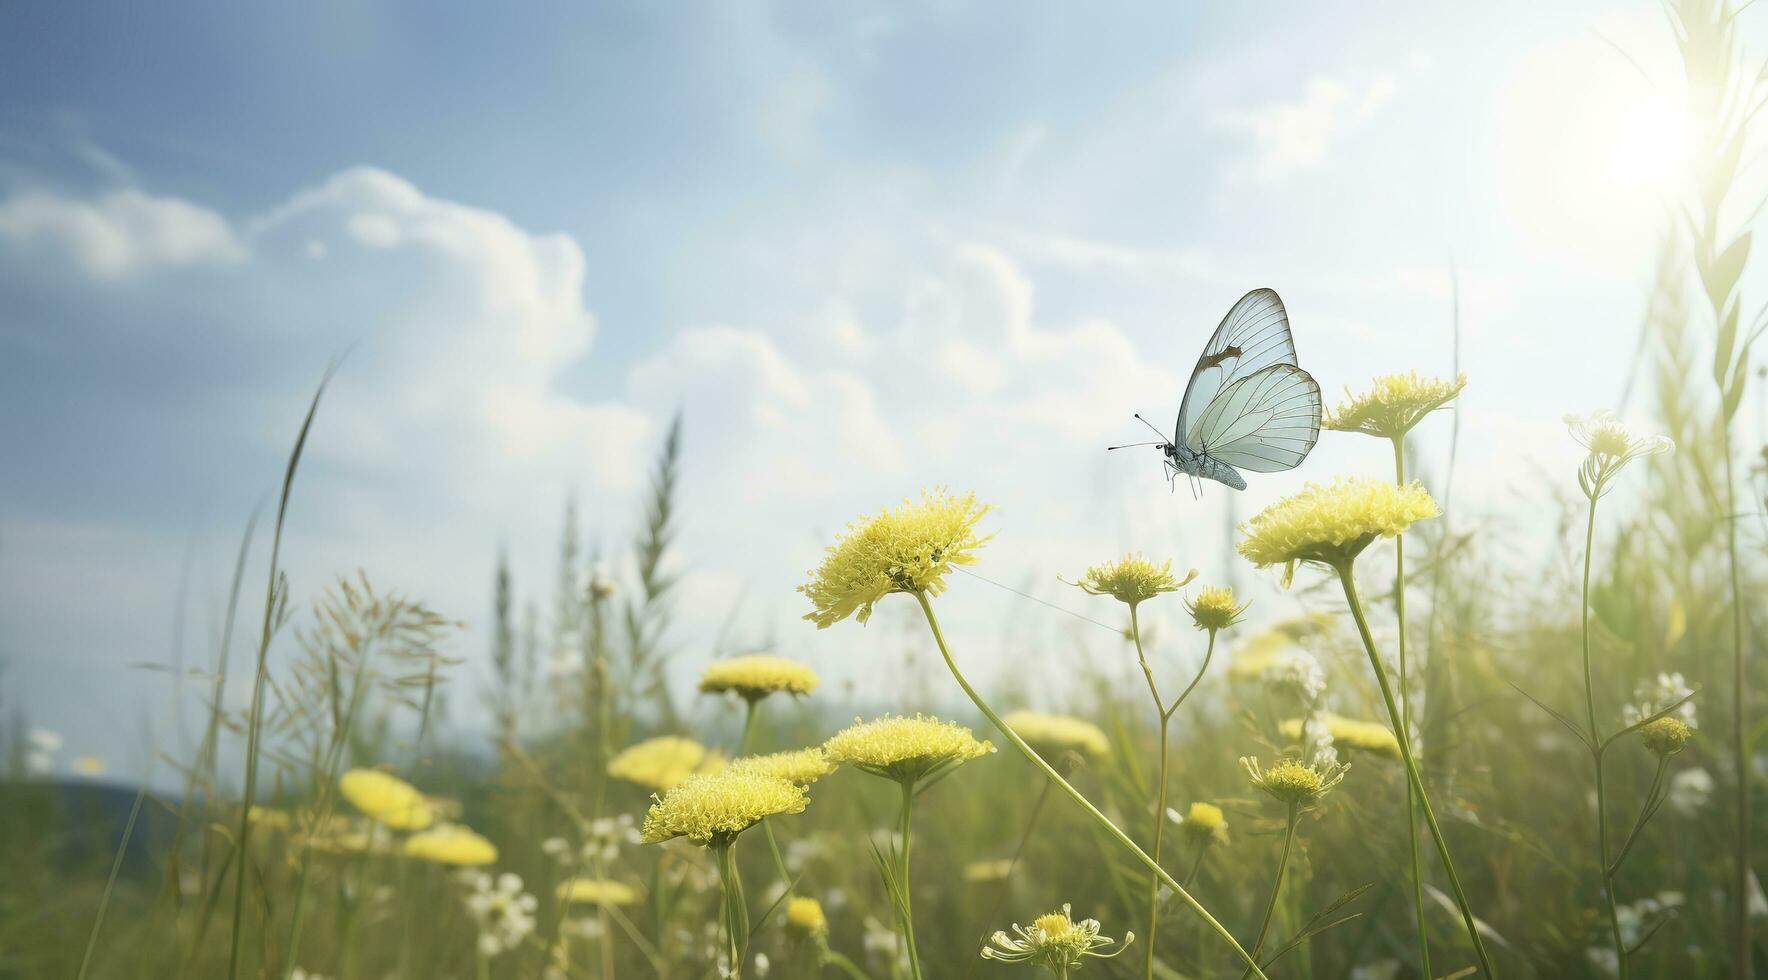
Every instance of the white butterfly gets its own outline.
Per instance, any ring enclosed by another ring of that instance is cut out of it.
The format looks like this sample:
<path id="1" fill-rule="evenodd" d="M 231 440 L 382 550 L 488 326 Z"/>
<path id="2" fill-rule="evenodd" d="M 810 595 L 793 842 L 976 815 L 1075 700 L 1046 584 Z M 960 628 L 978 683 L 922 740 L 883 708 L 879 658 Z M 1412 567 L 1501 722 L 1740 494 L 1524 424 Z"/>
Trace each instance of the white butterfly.
<path id="1" fill-rule="evenodd" d="M 1247 486 L 1235 467 L 1257 472 L 1275 472 L 1294 468 L 1304 459 L 1318 440 L 1322 409 L 1320 388 L 1311 375 L 1299 367 L 1285 307 L 1276 292 L 1265 287 L 1248 292 L 1231 308 L 1207 343 L 1187 386 L 1172 439 L 1138 444 L 1160 446 L 1169 479 L 1182 475 L 1212 479 L 1240 491 Z"/>

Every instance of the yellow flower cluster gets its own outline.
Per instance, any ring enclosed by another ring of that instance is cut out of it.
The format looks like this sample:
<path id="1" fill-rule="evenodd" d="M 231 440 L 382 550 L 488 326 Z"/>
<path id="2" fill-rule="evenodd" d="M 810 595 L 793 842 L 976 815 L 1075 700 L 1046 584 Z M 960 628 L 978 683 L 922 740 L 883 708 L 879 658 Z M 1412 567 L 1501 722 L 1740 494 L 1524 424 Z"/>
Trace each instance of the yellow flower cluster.
<path id="1" fill-rule="evenodd" d="M 654 800 L 643 822 L 641 838 L 644 843 L 656 843 L 683 836 L 700 845 L 726 845 L 739 833 L 768 816 L 803 812 L 809 800 L 806 790 L 782 779 L 728 770 L 719 773 L 690 776 Z"/>
<path id="2" fill-rule="evenodd" d="M 828 925 L 824 911 L 821 905 L 816 899 L 803 896 L 791 896 L 787 901 L 785 912 L 785 926 L 792 932 L 806 938 L 819 937 L 827 934 Z"/>
<path id="3" fill-rule="evenodd" d="M 1228 824 L 1224 812 L 1219 806 L 1205 802 L 1193 802 L 1181 822 L 1182 829 L 1191 836 L 1203 840 L 1208 840 L 1223 844 L 1228 843 Z"/>
<path id="4" fill-rule="evenodd" d="M 621 882 L 605 879 L 573 878 L 560 884 L 556 890 L 559 901 L 570 904 L 589 904 L 603 906 L 629 906 L 638 903 L 638 895 L 632 887 Z"/>
<path id="5" fill-rule="evenodd" d="M 1661 757 L 1666 757 L 1680 752 L 1693 736 L 1693 730 L 1687 723 L 1676 717 L 1667 714 L 1644 725 L 1639 730 L 1643 742 L 1650 751 Z"/>
<path id="6" fill-rule="evenodd" d="M 869 619 L 875 602 L 894 592 L 935 595 L 944 590 L 946 576 L 953 565 L 973 564 L 976 550 L 990 538 L 977 535 L 976 524 L 989 508 L 970 493 L 955 495 L 941 490 L 923 492 L 919 501 L 909 501 L 852 524 L 836 539 L 809 582 L 797 588 L 812 602 L 813 611 L 804 616 L 822 629 L 853 615 L 862 625 Z"/>
<path id="7" fill-rule="evenodd" d="M 1194 579 L 1198 573 L 1195 569 L 1188 570 L 1182 577 L 1176 578 L 1172 573 L 1170 560 L 1157 565 L 1138 554 L 1130 553 L 1117 560 L 1092 566 L 1073 584 L 1092 595 L 1108 595 L 1126 604 L 1133 606 L 1164 593 L 1176 591 Z"/>
<path id="8" fill-rule="evenodd" d="M 1346 389 L 1347 398 L 1321 421 L 1322 428 L 1359 433 L 1399 440 L 1427 414 L 1443 406 L 1465 387 L 1466 378 L 1464 374 L 1453 379 L 1423 378 L 1413 371 L 1408 373 L 1377 376 L 1368 392 L 1356 396 Z"/>
<path id="9" fill-rule="evenodd" d="M 723 755 L 691 739 L 677 736 L 659 736 L 631 745 L 618 753 L 608 762 L 608 774 L 656 790 L 666 790 L 680 783 L 691 775 L 716 772 L 724 767 Z"/>
<path id="10" fill-rule="evenodd" d="M 1236 544 L 1241 555 L 1261 567 L 1284 563 L 1287 581 L 1296 562 L 1315 562 L 1336 567 L 1351 560 L 1378 536 L 1394 536 L 1404 531 L 1414 522 L 1441 514 L 1435 502 L 1419 482 L 1403 486 L 1371 477 L 1342 478 L 1327 486 L 1310 484 L 1301 492 L 1273 503 L 1240 527 L 1245 536 Z"/>
<path id="11" fill-rule="evenodd" d="M 1232 587 L 1205 587 L 1193 598 L 1185 600 L 1185 604 L 1199 630 L 1216 631 L 1230 627 L 1239 621 L 1240 616 L 1250 604 L 1237 605 Z"/>
<path id="12" fill-rule="evenodd" d="M 784 751 L 763 755 L 741 757 L 732 761 L 728 767 L 728 771 L 765 776 L 784 780 L 802 786 L 811 784 L 821 777 L 833 771 L 835 767 L 821 746 L 802 749 Z"/>
<path id="13" fill-rule="evenodd" d="M 356 809 L 382 825 L 395 830 L 423 830 L 434 822 L 434 814 L 422 794 L 411 785 L 385 772 L 371 769 L 354 768 L 345 772 L 338 782 L 342 794 Z"/>
<path id="14" fill-rule="evenodd" d="M 1296 759 L 1283 759 L 1267 769 L 1260 769 L 1257 758 L 1241 758 L 1242 764 L 1254 785 L 1282 803 L 1302 810 L 1311 807 L 1342 780 L 1349 766 L 1335 763 L 1305 765 Z"/>
<path id="15" fill-rule="evenodd" d="M 1041 755 L 1052 757 L 1070 751 L 1089 757 L 1098 757 L 1109 753 L 1109 741 L 1104 731 L 1092 723 L 1066 715 L 1045 713 L 1028 710 L 1017 710 L 1004 715 L 1003 722 Z"/>
<path id="16" fill-rule="evenodd" d="M 490 841 L 468 828 L 457 825 L 441 825 L 412 836 L 405 841 L 403 851 L 409 857 L 434 863 L 461 866 L 481 866 L 493 863 L 497 860 L 498 850 Z"/>
<path id="17" fill-rule="evenodd" d="M 1397 760 L 1402 758 L 1399 743 L 1392 730 L 1384 724 L 1351 719 L 1328 713 L 1322 719 L 1335 747 L 1362 751 Z M 1280 731 L 1285 738 L 1299 740 L 1302 736 L 1304 719 L 1292 718 L 1281 722 Z"/>
<path id="18" fill-rule="evenodd" d="M 1013 861 L 1008 858 L 980 860 L 969 862 L 962 869 L 963 880 L 969 883 L 983 883 L 1003 880 L 1008 877 L 1013 867 Z"/>
<path id="19" fill-rule="evenodd" d="M 1334 623 L 1332 617 L 1322 612 L 1282 620 L 1252 634 L 1236 646 L 1229 669 L 1229 678 L 1234 681 L 1260 681 L 1272 663 L 1281 655 L 1329 630 Z"/>
<path id="20" fill-rule="evenodd" d="M 761 654 L 753 654 L 732 658 L 709 665 L 702 673 L 699 688 L 702 693 L 733 692 L 747 700 L 756 701 L 775 693 L 784 692 L 796 695 L 808 694 L 818 686 L 818 676 L 809 666 L 783 657 Z"/>
<path id="21" fill-rule="evenodd" d="M 914 782 L 945 769 L 993 752 L 993 743 L 978 740 L 968 728 L 955 723 L 918 715 L 912 718 L 888 716 L 867 722 L 859 721 L 829 738 L 823 747 L 830 761 L 838 765 L 848 764 L 869 773 L 902 782 Z"/>

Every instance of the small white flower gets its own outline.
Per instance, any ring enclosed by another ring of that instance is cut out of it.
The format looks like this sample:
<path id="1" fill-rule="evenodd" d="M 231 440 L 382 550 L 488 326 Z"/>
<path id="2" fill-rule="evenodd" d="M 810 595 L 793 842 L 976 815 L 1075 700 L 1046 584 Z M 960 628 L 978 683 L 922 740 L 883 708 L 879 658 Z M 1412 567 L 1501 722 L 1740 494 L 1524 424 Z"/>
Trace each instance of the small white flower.
<path id="1" fill-rule="evenodd" d="M 1627 707 L 1628 721 L 1635 723 L 1660 711 L 1678 700 L 1695 692 L 1687 685 L 1681 673 L 1658 673 L 1654 683 L 1641 684 L 1635 688 L 1634 696 L 1636 703 Z M 1691 698 L 1681 703 L 1669 716 L 1677 718 L 1693 728 L 1698 728 L 1695 700 Z"/>
<path id="2" fill-rule="evenodd" d="M 64 743 L 63 737 L 58 733 L 51 730 L 40 728 L 33 728 L 28 735 L 28 740 L 32 748 L 40 752 L 52 754 L 60 750 Z"/>
<path id="3" fill-rule="evenodd" d="M 1692 817 L 1707 805 L 1715 788 L 1713 777 L 1704 769 L 1696 767 L 1677 771 L 1671 778 L 1666 800 L 1672 810 L 1682 817 Z"/>
<path id="4" fill-rule="evenodd" d="M 1308 705 L 1316 703 L 1325 692 L 1327 684 L 1325 673 L 1317 659 L 1311 654 L 1299 648 L 1293 648 L 1276 656 L 1264 672 L 1264 682 L 1275 690 L 1292 694 Z"/>
<path id="5" fill-rule="evenodd" d="M 465 906 L 475 920 L 479 930 L 477 947 L 481 955 L 491 958 L 517 946 L 535 929 L 538 901 L 535 896 L 524 891 L 521 877 L 506 871 L 494 880 L 489 874 L 478 874 L 472 880 L 472 890 L 464 899 Z"/>
<path id="6" fill-rule="evenodd" d="M 1613 948 L 1608 946 L 1595 946 L 1586 948 L 1585 955 L 1588 962 L 1601 974 L 1607 976 L 1618 976 L 1619 972 L 1618 956 Z"/>

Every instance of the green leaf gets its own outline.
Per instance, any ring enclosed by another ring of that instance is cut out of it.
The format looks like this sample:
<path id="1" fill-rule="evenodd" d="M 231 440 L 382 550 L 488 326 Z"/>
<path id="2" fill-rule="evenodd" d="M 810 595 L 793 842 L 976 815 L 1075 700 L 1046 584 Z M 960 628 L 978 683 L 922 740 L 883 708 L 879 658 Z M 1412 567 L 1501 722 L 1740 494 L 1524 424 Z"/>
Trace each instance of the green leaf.
<path id="1" fill-rule="evenodd" d="M 1714 358 L 1712 372 L 1716 383 L 1723 386 L 1730 368 L 1735 345 L 1740 314 L 1740 303 L 1734 299 L 1728 305 L 1721 319 L 1715 339 Z"/>
<path id="2" fill-rule="evenodd" d="M 1710 262 L 1696 261 L 1704 287 L 1714 309 L 1723 309 L 1740 276 L 1750 248 L 1751 233 L 1746 231 L 1736 239 L 1715 259 Z"/>

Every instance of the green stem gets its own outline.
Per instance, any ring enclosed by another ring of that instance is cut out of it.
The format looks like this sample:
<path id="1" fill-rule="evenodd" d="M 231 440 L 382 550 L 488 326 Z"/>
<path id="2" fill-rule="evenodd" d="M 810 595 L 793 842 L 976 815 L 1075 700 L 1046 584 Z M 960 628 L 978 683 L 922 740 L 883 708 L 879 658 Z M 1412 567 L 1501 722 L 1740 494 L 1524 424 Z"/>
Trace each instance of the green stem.
<path id="1" fill-rule="evenodd" d="M 762 823 L 764 834 L 774 861 L 776 870 L 780 877 L 782 887 L 790 894 L 792 887 L 792 878 L 786 866 L 770 821 L 763 819 Z"/>
<path id="2" fill-rule="evenodd" d="M 952 657 L 929 601 L 924 593 L 912 593 L 919 603 L 947 667 L 968 697 L 1010 744 L 1076 803 L 1104 830 L 1170 887 L 1180 899 L 1205 921 L 1212 931 L 1230 946 L 1241 960 L 1251 966 L 1253 975 L 1263 980 L 1269 980 L 1251 956 L 1222 924 L 1184 888 L 1041 757 L 999 717 L 967 680 Z"/>
<path id="3" fill-rule="evenodd" d="M 1603 752 L 1598 748 L 1592 752 L 1595 781 L 1597 830 L 1599 858 L 1598 869 L 1611 927 L 1611 937 L 1617 960 L 1619 980 L 1626 980 L 1629 974 L 1627 954 L 1620 927 L 1612 879 L 1608 871 L 1610 867 Z M 1602 485 L 1598 482 L 1590 490 L 1582 578 L 1581 623 L 1582 662 L 1588 722 L 1592 745 L 1600 746 L 1602 741 L 1595 708 L 1591 647 L 1589 592 L 1592 564 L 1595 518 Z"/>
<path id="4" fill-rule="evenodd" d="M 1427 926 L 1424 912 L 1423 887 L 1416 820 L 1416 796 L 1408 780 L 1406 816 L 1414 909 L 1422 977 L 1430 978 L 1435 975 L 1431 969 Z M 1410 730 L 1412 722 L 1408 676 L 1404 562 L 1404 533 L 1395 537 L 1396 563 L 1394 594 L 1398 639 L 1398 665 L 1402 722 Z M 1403 435 L 1393 439 L 1396 484 L 1403 487 L 1406 482 Z"/>
<path id="5" fill-rule="evenodd" d="M 1008 893 L 1013 875 L 1054 787 L 1052 783 L 1045 781 L 1023 829 L 1017 845 L 1010 859 L 1006 875 L 1002 878 L 988 915 L 983 920 L 984 926 L 975 943 L 979 947 L 986 945 Z M 966 977 L 974 976 L 974 962 L 966 971 Z"/>
<path id="6" fill-rule="evenodd" d="M 734 838 L 712 844 L 716 857 L 721 887 L 721 924 L 726 934 L 726 952 L 730 960 L 730 979 L 740 980 L 747 938 L 747 914 L 734 854 Z"/>
<path id="7" fill-rule="evenodd" d="M 1167 785 L 1169 777 L 1169 730 L 1171 717 L 1158 691 L 1152 670 L 1146 658 L 1140 637 L 1137 604 L 1130 603 L 1131 632 L 1140 664 L 1159 720 L 1158 775 L 1155 787 L 1154 828 L 1151 858 L 1157 866 L 1161 860 L 1164 832 Z M 1153 980 L 1159 918 L 1159 890 L 1161 883 L 1159 873 L 1151 873 L 1149 877 L 1147 938 L 1144 954 L 1146 980 Z"/>
<path id="8" fill-rule="evenodd" d="M 914 782 L 906 780 L 901 783 L 902 799 L 900 819 L 901 854 L 899 882 L 901 910 L 903 921 L 903 932 L 908 953 L 912 977 L 916 980 L 922 980 L 922 972 L 919 960 L 913 925 L 910 880 L 911 858 L 912 805 L 914 797 Z"/>
<path id="9" fill-rule="evenodd" d="M 1400 748 L 1410 784 L 1416 795 L 1441 863 L 1450 882 L 1453 896 L 1482 970 L 1489 979 L 1497 977 L 1463 887 L 1453 865 L 1446 842 L 1422 782 L 1412 750 L 1409 731 L 1405 726 L 1384 667 L 1376 651 L 1372 635 L 1358 598 L 1350 561 L 1334 565 L 1373 669 Z"/>
<path id="10" fill-rule="evenodd" d="M 1183 884 L 1189 887 L 1198 873 L 1209 845 L 1209 838 L 1204 838 L 1199 845 L 1197 853 L 1185 878 Z"/>
<path id="11" fill-rule="evenodd" d="M 758 712 L 759 699 L 746 699 L 745 719 L 738 747 L 738 755 L 748 755 L 749 751 L 752 732 Z"/>
<path id="12" fill-rule="evenodd" d="M 1297 807 L 1291 803 L 1288 808 L 1284 841 L 1278 866 L 1270 895 L 1264 910 L 1252 950 L 1252 954 L 1255 959 L 1262 951 L 1272 917 L 1279 898 L 1297 824 Z"/>

